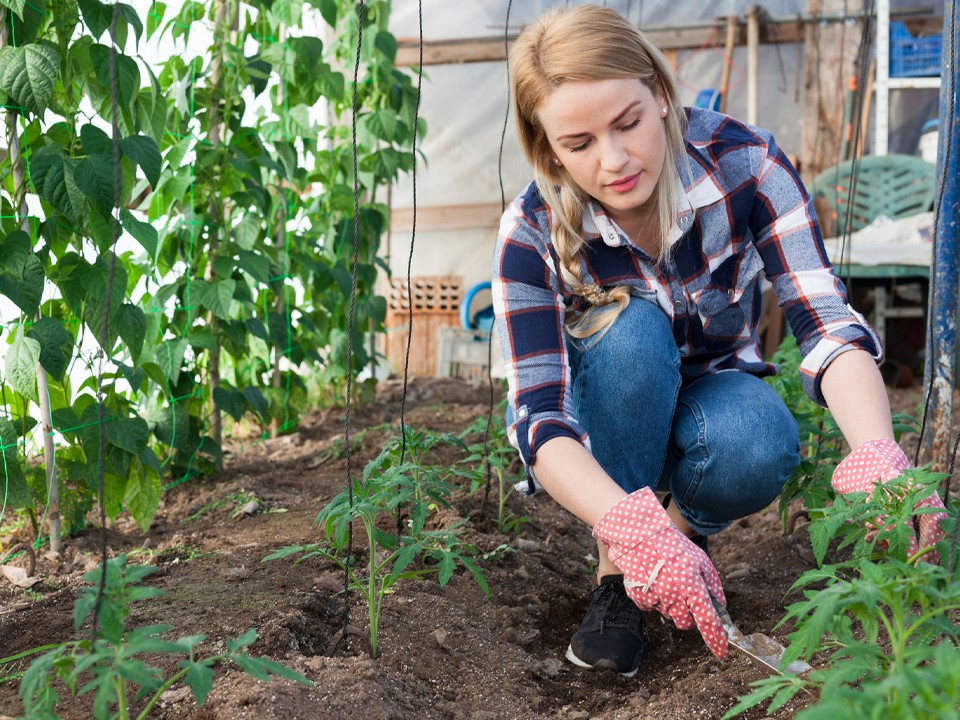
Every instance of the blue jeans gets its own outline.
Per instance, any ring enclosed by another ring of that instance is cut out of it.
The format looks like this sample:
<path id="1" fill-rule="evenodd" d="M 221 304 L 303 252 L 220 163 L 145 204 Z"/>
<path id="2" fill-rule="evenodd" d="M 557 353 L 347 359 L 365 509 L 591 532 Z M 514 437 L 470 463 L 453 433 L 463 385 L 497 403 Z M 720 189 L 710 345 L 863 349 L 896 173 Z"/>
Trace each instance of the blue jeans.
<path id="1" fill-rule="evenodd" d="M 760 378 L 737 371 L 723 371 L 682 385 L 679 354 L 668 317 L 654 303 L 634 297 L 605 334 L 584 339 L 568 339 L 576 416 L 589 434 L 593 455 L 608 474 L 628 493 L 646 487 L 671 492 L 680 512 L 694 530 L 705 535 L 719 532 L 734 520 L 759 511 L 773 501 L 800 460 L 798 426 L 778 394 Z"/>

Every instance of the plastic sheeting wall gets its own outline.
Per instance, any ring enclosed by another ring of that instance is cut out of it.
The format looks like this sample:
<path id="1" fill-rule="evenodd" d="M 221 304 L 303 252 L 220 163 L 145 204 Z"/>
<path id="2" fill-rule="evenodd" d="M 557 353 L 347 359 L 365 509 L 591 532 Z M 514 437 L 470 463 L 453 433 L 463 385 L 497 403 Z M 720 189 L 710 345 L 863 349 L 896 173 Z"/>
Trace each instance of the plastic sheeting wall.
<path id="1" fill-rule="evenodd" d="M 501 203 L 498 157 L 507 103 L 507 77 L 503 62 L 427 66 L 425 70 L 421 111 L 429 127 L 422 149 L 429 164 L 420 166 L 417 185 L 419 208 Z M 801 153 L 801 123 L 805 105 L 816 100 L 804 97 L 805 52 L 803 46 L 785 45 L 761 45 L 758 125 L 774 132 L 782 148 L 789 154 Z M 412 275 L 462 275 L 467 286 L 487 279 L 496 231 L 495 219 L 485 227 L 431 231 L 419 222 L 412 264 Z M 508 0 L 423 0 L 424 39 L 429 40 L 503 37 Z M 713 3 L 669 0 L 609 0 L 606 4 L 643 26 L 687 25 L 733 14 L 745 16 L 750 0 L 731 0 Z M 691 105 L 699 89 L 719 86 L 723 59 L 724 27 L 719 24 L 714 44 L 695 50 L 677 52 L 678 74 L 683 102 Z M 891 152 L 914 153 L 922 117 L 936 102 L 936 91 L 919 94 L 895 93 L 891 107 Z M 502 180 L 508 203 L 531 180 L 531 173 L 516 144 L 511 117 L 508 121 L 502 157 Z M 741 45 L 735 50 L 727 112 L 735 117 L 746 118 L 747 49 Z M 512 3 L 509 30 L 513 34 L 551 6 L 586 3 L 582 1 L 517 0 Z M 416 0 L 394 0 L 392 30 L 401 39 L 416 40 L 418 33 Z M 390 266 L 395 274 L 404 274 L 411 240 L 409 229 L 392 231 L 388 244 Z M 790 17 L 807 10 L 807 0 L 772 0 L 758 3 L 772 18 Z M 395 209 L 410 208 L 413 199 L 409 176 L 395 185 L 390 199 Z M 850 23 L 846 28 L 854 42 L 859 41 L 860 24 Z M 917 6 L 915 0 L 896 0 L 892 7 Z M 942 0 L 931 0 L 934 14 L 942 13 Z M 826 63 L 819 73 L 840 71 Z M 861 5 L 851 1 L 850 10 Z"/>

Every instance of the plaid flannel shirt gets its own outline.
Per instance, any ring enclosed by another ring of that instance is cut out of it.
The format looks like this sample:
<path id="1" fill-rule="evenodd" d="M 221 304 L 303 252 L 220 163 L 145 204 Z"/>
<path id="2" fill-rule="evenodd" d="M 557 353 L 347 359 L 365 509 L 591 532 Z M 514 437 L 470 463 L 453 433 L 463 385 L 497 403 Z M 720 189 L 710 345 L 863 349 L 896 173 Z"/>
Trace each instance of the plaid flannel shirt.
<path id="1" fill-rule="evenodd" d="M 775 374 L 778 366 L 763 359 L 757 330 L 761 307 L 761 270 L 769 280 L 802 351 L 801 380 L 807 395 L 825 406 L 819 383 L 827 366 L 839 353 L 859 347 L 879 361 L 882 353 L 878 339 L 863 317 L 849 306 L 843 284 L 832 272 L 809 195 L 771 134 L 715 112 L 689 108 L 685 145 L 692 179 L 677 189 L 681 205 L 677 220 L 666 240 L 672 246 L 668 261 L 657 264 L 628 238 L 595 201 L 582 221 L 586 247 L 581 251 L 583 280 L 603 287 L 628 286 L 632 295 L 657 304 L 670 320 L 680 354 L 683 383 L 718 371 L 735 370 L 762 376 Z M 585 309 L 584 301 L 564 284 L 550 234 L 551 213 L 533 182 L 507 208 L 502 218 L 492 267 L 495 319 L 505 360 L 513 422 L 508 433 L 527 467 L 531 492 L 534 480 L 531 468 L 539 446 L 555 436 L 571 436 L 589 449 L 589 438 L 573 412 L 571 376 L 563 327 L 566 313 Z M 689 177 L 683 162 L 679 177 Z"/>

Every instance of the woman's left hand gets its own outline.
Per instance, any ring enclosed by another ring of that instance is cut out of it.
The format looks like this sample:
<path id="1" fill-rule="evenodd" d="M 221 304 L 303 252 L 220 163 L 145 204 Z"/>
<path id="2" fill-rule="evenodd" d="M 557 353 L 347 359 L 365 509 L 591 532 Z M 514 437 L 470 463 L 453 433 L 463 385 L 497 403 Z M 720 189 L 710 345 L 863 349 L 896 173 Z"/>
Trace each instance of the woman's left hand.
<path id="1" fill-rule="evenodd" d="M 838 493 L 859 492 L 872 493 L 876 485 L 900 476 L 911 464 L 899 446 L 891 438 L 866 442 L 849 454 L 835 469 L 831 483 Z M 920 550 L 935 545 L 944 535 L 941 523 L 947 516 L 944 505 L 938 494 L 934 492 L 915 505 L 915 510 L 923 508 L 935 508 L 936 512 L 915 515 L 915 536 L 911 538 L 909 552 L 911 557 Z M 939 557 L 936 552 L 929 552 L 923 558 L 933 563 L 939 563 Z M 878 518 L 877 525 L 883 524 L 882 518 Z"/>

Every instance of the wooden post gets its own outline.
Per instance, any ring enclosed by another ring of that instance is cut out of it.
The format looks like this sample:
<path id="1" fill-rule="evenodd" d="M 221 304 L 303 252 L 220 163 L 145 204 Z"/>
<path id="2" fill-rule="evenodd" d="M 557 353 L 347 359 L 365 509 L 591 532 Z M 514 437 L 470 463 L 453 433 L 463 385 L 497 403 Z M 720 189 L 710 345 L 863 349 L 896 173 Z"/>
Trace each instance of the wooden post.
<path id="1" fill-rule="evenodd" d="M 806 23 L 804 45 L 806 51 L 800 154 L 804 180 L 810 181 L 816 174 L 838 162 L 840 152 L 844 95 L 846 80 L 852 73 L 862 33 L 862 20 L 849 25 Z M 809 0 L 808 13 L 814 16 L 828 14 L 845 10 L 851 14 L 863 12 L 864 0 Z"/>
<path id="2" fill-rule="evenodd" d="M 748 58 L 748 83 L 747 120 L 749 124 L 754 125 L 758 124 L 759 90 L 759 8 L 755 5 L 750 5 L 747 11 L 747 36 Z"/>
<path id="3" fill-rule="evenodd" d="M 727 18 L 724 64 L 720 87 L 720 103 L 719 110 L 722 114 L 726 112 L 733 58 L 739 26 L 739 15 L 729 15 Z"/>

